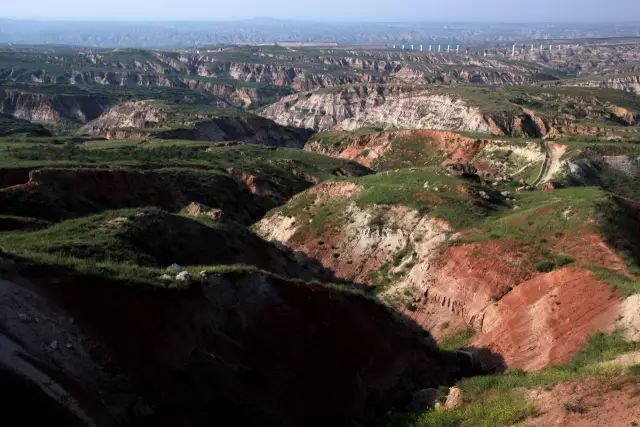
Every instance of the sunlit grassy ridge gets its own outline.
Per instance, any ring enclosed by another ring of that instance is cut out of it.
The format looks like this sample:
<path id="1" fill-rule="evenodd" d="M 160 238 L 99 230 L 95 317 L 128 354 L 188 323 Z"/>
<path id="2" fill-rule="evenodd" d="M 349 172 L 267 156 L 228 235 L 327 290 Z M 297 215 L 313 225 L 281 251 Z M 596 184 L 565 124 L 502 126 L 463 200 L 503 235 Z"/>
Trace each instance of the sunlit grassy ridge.
<path id="1" fill-rule="evenodd" d="M 400 205 L 415 209 L 422 215 L 428 215 L 446 220 L 456 229 L 461 229 L 472 225 L 481 220 L 492 210 L 501 209 L 499 202 L 493 202 L 482 199 L 475 193 L 483 190 L 479 188 L 469 191 L 469 187 L 476 186 L 473 182 L 450 176 L 438 168 L 417 168 L 413 169 L 404 169 L 347 179 L 362 189 L 352 200 L 338 196 L 312 209 L 315 199 L 313 195 L 307 194 L 297 197 L 286 205 L 275 210 L 287 215 L 297 215 L 304 219 L 312 220 L 309 226 L 321 230 L 329 218 L 334 221 L 347 220 L 343 215 L 346 204 L 353 202 L 364 207 L 389 207 L 395 205 Z M 490 188 L 485 191 L 491 192 Z"/>
<path id="2" fill-rule="evenodd" d="M 266 172 L 277 174 L 286 171 L 289 175 L 292 167 L 303 173 L 324 179 L 332 177 L 335 170 L 342 169 L 358 174 L 368 173 L 368 169 L 352 162 L 294 149 L 281 148 L 275 149 L 254 145 L 239 145 L 227 147 L 217 147 L 197 142 L 174 140 L 143 142 L 134 140 L 128 141 L 94 141 L 81 144 L 68 143 L 56 144 L 45 138 L 44 144 L 37 138 L 22 142 L 14 138 L 4 143 L 0 142 L 0 167 L 69 166 L 90 166 L 107 165 L 137 167 L 148 169 L 174 167 L 184 167 L 210 169 L 224 169 L 230 167 L 236 167 L 247 171 Z"/>
<path id="3" fill-rule="evenodd" d="M 604 265 L 582 265 L 594 271 L 597 277 L 628 296 L 640 292 L 640 270 L 637 263 L 630 254 L 626 252 L 623 239 L 629 231 L 626 227 L 633 227 L 621 222 L 622 213 L 614 214 L 620 209 L 616 202 L 604 191 L 595 187 L 573 187 L 550 192 L 540 191 L 524 192 L 517 195 L 517 210 L 502 210 L 492 213 L 483 221 L 468 230 L 456 243 L 493 240 L 508 240 L 522 242 L 533 248 L 534 264 L 543 273 L 575 262 L 571 254 L 558 254 L 553 252 L 551 248 L 559 239 L 575 234 L 591 232 L 601 234 L 612 246 L 616 247 L 633 276 L 626 275 L 609 269 Z"/>
<path id="4" fill-rule="evenodd" d="M 217 223 L 205 217 L 194 218 L 168 213 L 155 207 L 117 210 L 65 221 L 36 231 L 0 233 L 0 251 L 18 258 L 28 263 L 70 270 L 78 274 L 90 274 L 129 283 L 143 283 L 165 287 L 170 283 L 159 279 L 167 265 L 177 262 L 195 274 L 204 266 L 217 271 L 231 265 L 244 264 L 258 271 L 258 266 L 250 266 L 247 260 L 260 258 L 260 252 L 270 249 L 269 244 L 260 239 L 244 227 L 235 223 Z M 246 256 L 249 250 L 256 252 L 257 256 Z"/>
<path id="5" fill-rule="evenodd" d="M 421 414 L 397 414 L 389 417 L 380 425 L 398 427 L 467 427 L 484 426 L 488 427 L 512 425 L 538 413 L 538 409 L 525 399 L 525 390 L 543 387 L 548 388 L 562 382 L 577 381 L 586 378 L 595 378 L 600 381 L 606 381 L 610 378 L 625 372 L 625 368 L 615 367 L 604 367 L 601 363 L 613 359 L 618 355 L 639 350 L 640 344 L 626 341 L 619 331 L 612 334 L 598 333 L 591 338 L 586 346 L 573 361 L 561 366 L 549 368 L 539 372 L 512 371 L 505 373 L 473 377 L 464 379 L 457 385 L 462 389 L 463 403 L 459 408 L 447 411 L 439 409 Z"/>

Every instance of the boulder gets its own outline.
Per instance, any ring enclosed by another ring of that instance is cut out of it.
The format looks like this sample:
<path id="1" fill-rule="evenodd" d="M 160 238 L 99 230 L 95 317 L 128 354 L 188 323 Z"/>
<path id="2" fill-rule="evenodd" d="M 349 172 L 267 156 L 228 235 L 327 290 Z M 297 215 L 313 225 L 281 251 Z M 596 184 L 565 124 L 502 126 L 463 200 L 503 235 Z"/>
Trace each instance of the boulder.
<path id="1" fill-rule="evenodd" d="M 180 281 L 188 281 L 190 280 L 190 276 L 188 271 L 182 271 L 177 274 L 175 280 Z"/>
<path id="2" fill-rule="evenodd" d="M 451 387 L 448 395 L 444 405 L 445 410 L 452 410 L 458 408 L 462 403 L 462 390 L 458 387 Z"/>
<path id="3" fill-rule="evenodd" d="M 556 189 L 556 188 L 555 184 L 551 182 L 546 182 L 548 183 L 543 184 L 541 188 L 542 191 L 552 191 Z"/>
<path id="4" fill-rule="evenodd" d="M 200 203 L 196 202 L 191 202 L 185 209 L 187 215 L 193 217 L 206 217 L 211 219 L 214 221 L 219 222 L 223 220 L 224 214 L 221 209 L 212 208 Z"/>
<path id="5" fill-rule="evenodd" d="M 622 329 L 626 338 L 629 340 L 637 342 L 640 341 L 640 293 L 629 297 L 624 300 L 621 306 L 621 312 L 617 324 L 618 328 Z"/>
<path id="6" fill-rule="evenodd" d="M 448 174 L 452 176 L 465 177 L 473 177 L 477 176 L 477 168 L 470 164 L 462 163 L 452 163 L 445 166 Z"/>

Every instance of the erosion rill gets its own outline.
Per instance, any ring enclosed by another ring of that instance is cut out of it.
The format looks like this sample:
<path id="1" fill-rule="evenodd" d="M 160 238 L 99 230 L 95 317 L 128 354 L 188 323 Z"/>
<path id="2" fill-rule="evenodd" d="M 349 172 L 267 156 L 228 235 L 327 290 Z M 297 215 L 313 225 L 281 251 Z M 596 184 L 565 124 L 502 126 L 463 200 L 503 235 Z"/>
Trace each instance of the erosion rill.
<path id="1" fill-rule="evenodd" d="M 0 409 L 8 425 L 131 426 L 466 426 L 635 425 L 640 419 L 640 99 L 638 95 L 640 41 L 634 38 L 580 39 L 550 49 L 527 36 L 513 46 L 514 30 L 461 31 L 477 44 L 421 45 L 423 39 L 388 46 L 360 44 L 372 34 L 358 35 L 359 44 L 295 43 L 144 49 L 22 45 L 0 45 Z M 250 21 L 241 41 L 264 42 L 272 26 Z M 259 40 L 253 40 L 252 25 L 261 27 Z M 416 29 L 392 37 L 418 37 Z M 548 27 L 530 34 L 553 36 Z M 445 37 L 433 32 L 423 40 Z"/>

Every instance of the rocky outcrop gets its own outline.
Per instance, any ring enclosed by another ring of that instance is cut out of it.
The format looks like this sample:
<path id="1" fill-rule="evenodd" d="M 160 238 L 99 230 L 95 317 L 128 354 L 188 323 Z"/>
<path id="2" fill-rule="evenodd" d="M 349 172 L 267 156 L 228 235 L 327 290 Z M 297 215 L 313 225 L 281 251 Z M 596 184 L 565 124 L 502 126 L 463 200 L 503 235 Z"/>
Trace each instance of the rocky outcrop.
<path id="1" fill-rule="evenodd" d="M 192 202 L 183 209 L 187 215 L 192 217 L 199 218 L 203 217 L 211 220 L 215 222 L 222 222 L 224 219 L 224 213 L 221 209 L 217 209 L 211 208 L 207 206 L 197 202 Z"/>
<path id="2" fill-rule="evenodd" d="M 197 110 L 182 112 L 180 105 L 172 105 L 149 101 L 137 101 L 118 104 L 82 128 L 80 132 L 112 139 L 122 139 L 128 137 L 155 137 L 165 139 L 184 139 L 206 141 L 240 141 L 256 144 L 301 148 L 312 133 L 308 130 L 278 125 L 267 119 L 247 113 L 206 108 L 201 113 Z"/>
<path id="3" fill-rule="evenodd" d="M 599 265 L 625 273 L 626 269 L 618 256 L 597 233 L 572 232 L 566 241 L 560 239 L 548 250 L 560 254 L 573 254 L 576 266 L 540 274 L 534 265 L 537 255 L 535 247 L 517 240 L 484 240 L 472 243 L 457 243 L 451 238 L 465 237 L 465 231 L 455 234 L 446 222 L 402 205 L 380 206 L 363 204 L 359 196 L 365 189 L 353 183 L 326 182 L 292 198 L 287 206 L 269 214 L 253 227 L 265 239 L 278 241 L 293 251 L 317 260 L 340 279 L 373 289 L 381 300 L 403 312 L 439 340 L 472 328 L 477 334 L 470 346 L 477 349 L 489 349 L 491 354 L 500 354 L 501 358 L 478 356 L 486 369 L 520 368 L 534 370 L 565 362 L 577 354 L 591 335 L 599 331 L 613 329 L 620 310 L 620 295 L 585 267 Z M 446 201 L 435 192 L 429 199 L 435 206 Z M 472 190 L 463 188 L 460 195 Z"/>
<path id="4" fill-rule="evenodd" d="M 159 86 L 170 87 L 174 85 L 173 81 L 167 76 L 159 73 L 142 70 L 111 70 L 107 71 L 95 70 L 65 71 L 59 74 L 49 73 L 44 70 L 28 70 L 12 69 L 0 71 L 0 76 L 7 80 L 15 82 L 24 83 L 54 84 L 63 85 L 85 85 L 92 84 L 122 86 Z"/>
<path id="5" fill-rule="evenodd" d="M 640 200 L 640 191 L 635 183 L 640 177 L 640 156 L 634 155 L 607 155 L 597 149 L 586 149 L 572 156 L 564 161 L 562 170 L 555 178 L 555 182 L 562 186 L 600 186 L 613 193 L 631 200 Z"/>
<path id="6" fill-rule="evenodd" d="M 498 135 L 504 135 L 520 137 L 531 137 L 535 138 L 550 137 L 556 136 L 558 133 L 551 121 L 538 115 L 530 109 L 522 109 L 521 112 L 507 112 L 489 113 L 485 114 L 485 118 L 493 134 Z"/>
<path id="7" fill-rule="evenodd" d="M 341 85 L 374 82 L 371 75 L 338 74 L 309 70 L 304 67 L 297 67 L 289 64 L 267 63 L 251 63 L 218 61 L 214 59 L 210 61 L 201 57 L 192 58 L 194 73 L 199 76 L 219 78 L 229 78 L 246 82 L 264 83 L 284 87 L 289 87 L 295 90 L 314 90 L 320 88 L 332 87 Z"/>
<path id="8" fill-rule="evenodd" d="M 613 120 L 618 122 L 624 126 L 634 126 L 640 124 L 640 114 L 623 107 L 615 105 L 610 105 L 609 107 Z"/>
<path id="9" fill-rule="evenodd" d="M 617 322 L 617 326 L 621 329 L 628 340 L 638 342 L 640 341 L 640 294 L 627 297 L 623 302 L 620 311 L 620 316 Z"/>
<path id="10" fill-rule="evenodd" d="M 427 262 L 435 248 L 446 239 L 449 228 L 443 221 L 420 216 L 417 211 L 397 206 L 386 209 L 382 207 L 374 208 L 362 208 L 351 202 L 344 209 L 344 215 L 350 219 L 344 226 L 326 227 L 320 235 L 312 229 L 306 230 L 302 221 L 280 215 L 266 218 L 253 226 L 257 233 L 266 239 L 280 242 L 295 252 L 300 252 L 311 258 L 316 259 L 326 268 L 334 272 L 337 278 L 361 284 L 371 284 L 372 274 L 390 262 L 396 254 L 403 250 L 407 251 L 406 262 Z M 327 184 L 317 190 L 315 204 L 322 204 L 323 194 L 335 194 L 340 198 L 348 197 L 360 189 L 346 185 Z M 402 270 L 401 259 L 396 266 L 392 266 L 388 274 Z"/>
<path id="11" fill-rule="evenodd" d="M 355 161 L 367 167 L 374 167 L 379 170 L 402 167 L 421 167 L 431 163 L 456 164 L 463 164 L 470 163 L 491 141 L 466 137 L 449 131 L 417 130 L 404 130 L 402 131 L 382 131 L 363 134 L 346 132 L 331 132 L 315 134 L 305 145 L 304 150 Z"/>
<path id="12" fill-rule="evenodd" d="M 55 124 L 70 123 L 85 123 L 96 118 L 111 106 L 113 101 L 106 97 L 98 96 L 67 95 L 43 92 L 39 93 L 12 89 L 0 89 L 0 112 L 22 119 L 37 123 Z"/>
<path id="13" fill-rule="evenodd" d="M 279 147 L 302 148 L 312 133 L 308 130 L 289 126 L 282 126 L 261 117 L 252 115 L 221 117 L 196 123 L 193 129 L 178 129 L 159 132 L 155 136 L 164 139 L 182 139 L 212 141 L 241 141 L 246 143 Z"/>
<path id="14" fill-rule="evenodd" d="M 126 102 L 118 104 L 106 111 L 93 121 L 82 128 L 81 131 L 93 134 L 98 134 L 106 130 L 123 129 L 131 128 L 133 129 L 158 128 L 162 126 L 171 119 L 177 119 L 178 114 L 172 111 L 161 103 L 156 103 L 148 101 L 136 101 L 132 102 Z M 192 116 L 184 117 L 178 124 L 186 124 L 190 121 L 207 118 L 207 114 L 199 114 L 197 113 Z"/>
<path id="15" fill-rule="evenodd" d="M 491 129 L 479 109 L 471 106 L 464 101 L 451 96 L 433 93 L 427 90 L 400 86 L 389 86 L 369 85 L 344 87 L 335 90 L 296 94 L 286 97 L 262 110 L 261 115 L 271 119 L 280 124 L 313 129 L 323 131 L 331 129 L 350 130 L 364 127 L 436 129 L 480 132 L 489 133 Z"/>
<path id="16" fill-rule="evenodd" d="M 262 110 L 260 114 L 282 124 L 309 128 L 321 131 L 334 130 L 352 130 L 368 127 L 390 129 L 396 128 L 425 129 L 490 133 L 495 135 L 524 136 L 539 138 L 555 136 L 558 132 L 549 120 L 528 109 L 499 112 L 484 112 L 459 96 L 440 91 L 436 92 L 423 87 L 380 85 L 350 86 L 331 90 L 297 94 L 286 97 Z"/>
<path id="17" fill-rule="evenodd" d="M 566 86 L 596 88 L 604 88 L 620 90 L 637 94 L 640 94 L 640 75 L 630 75 L 626 76 L 620 76 L 612 77 L 607 79 L 599 80 L 566 81 L 561 83 L 564 86 Z"/>
<path id="18" fill-rule="evenodd" d="M 205 80 L 190 78 L 185 78 L 183 81 L 189 88 L 199 92 L 202 92 L 224 101 L 231 105 L 248 109 L 258 107 L 265 104 L 277 101 L 281 97 L 290 94 L 291 91 L 284 88 L 272 86 L 244 86 L 241 84 L 235 84 L 225 83 L 224 80 L 219 82 L 215 80 Z"/>
<path id="19" fill-rule="evenodd" d="M 537 276 L 520 284 L 498 302 L 485 310 L 483 317 L 482 334 L 471 344 L 481 348 L 488 348 L 502 356 L 509 367 L 530 370 L 538 370 L 548 366 L 569 361 L 596 331 L 612 332 L 620 311 L 620 299 L 618 294 L 612 291 L 608 285 L 600 282 L 589 271 L 573 268 L 567 268 Z"/>

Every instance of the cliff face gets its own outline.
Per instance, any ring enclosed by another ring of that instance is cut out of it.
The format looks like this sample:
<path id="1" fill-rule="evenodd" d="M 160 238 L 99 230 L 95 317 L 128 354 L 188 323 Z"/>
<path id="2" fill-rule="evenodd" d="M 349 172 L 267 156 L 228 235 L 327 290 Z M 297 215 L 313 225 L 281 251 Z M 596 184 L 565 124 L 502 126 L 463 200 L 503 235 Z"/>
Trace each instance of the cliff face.
<path id="1" fill-rule="evenodd" d="M 489 133 L 491 129 L 479 109 L 471 106 L 461 100 L 445 95 L 433 94 L 426 90 L 415 90 L 398 86 L 367 86 L 344 87 L 338 90 L 296 94 L 286 97 L 262 110 L 260 114 L 281 124 L 314 129 L 322 131 L 332 129 L 352 130 L 363 127 L 404 128 L 420 128 L 467 131 Z"/>
<path id="2" fill-rule="evenodd" d="M 365 83 L 373 80 L 372 76 L 363 74 L 359 75 L 346 74 L 342 73 L 335 74 L 318 71 L 312 71 L 290 65 L 262 64 L 235 62 L 206 62 L 197 64 L 194 74 L 205 77 L 228 78 L 248 82 L 265 83 L 277 86 L 285 86 L 297 90 L 310 90 L 347 84 Z"/>
<path id="3" fill-rule="evenodd" d="M 137 128 L 141 129 L 148 128 L 160 127 L 173 116 L 177 116 L 161 106 L 145 101 L 138 101 L 134 102 L 127 102 L 116 105 L 110 108 L 94 120 L 81 129 L 82 131 L 99 135 L 101 131 L 123 128 Z M 206 117 L 205 115 L 195 115 L 191 118 L 195 120 Z"/>
<path id="4" fill-rule="evenodd" d="M 260 114 L 279 123 L 320 130 L 352 130 L 369 127 L 388 129 L 397 128 L 467 131 L 520 137 L 551 138 L 563 134 L 597 134 L 606 136 L 616 132 L 598 124 L 607 123 L 620 127 L 636 126 L 640 119 L 633 106 L 625 108 L 593 93 L 578 95 L 555 93 L 551 90 L 541 95 L 524 91 L 501 89 L 505 97 L 488 103 L 488 95 L 474 88 L 463 89 L 409 85 L 403 83 L 390 85 L 356 85 L 294 94 L 262 109 Z"/>
<path id="5" fill-rule="evenodd" d="M 104 71 L 96 70 L 67 71 L 60 73 L 49 73 L 39 70 L 7 69 L 0 72 L 0 77 L 5 80 L 27 83 L 81 85 L 92 84 L 126 86 L 172 86 L 172 82 L 170 78 L 160 73 L 141 70 Z"/>
<path id="6" fill-rule="evenodd" d="M 293 94 L 261 110 L 261 115 L 282 124 L 304 127 L 321 131 L 332 130 L 353 130 L 365 127 L 425 129 L 489 133 L 498 135 L 541 137 L 553 135 L 557 132 L 549 121 L 539 116 L 531 110 L 523 109 L 511 111 L 486 113 L 457 96 L 444 93 L 435 93 L 426 89 L 414 88 L 406 86 L 366 86 L 346 87 L 338 90 Z"/>
<path id="7" fill-rule="evenodd" d="M 289 94 L 291 92 L 285 88 L 279 88 L 258 86 L 256 87 L 246 87 L 230 84 L 187 78 L 182 81 L 191 89 L 211 95 L 232 105 L 245 108 L 251 108 L 275 101 L 281 97 Z"/>
<path id="8" fill-rule="evenodd" d="M 516 237 L 509 239 L 491 235 L 478 241 L 464 242 L 478 225 L 456 230 L 451 224 L 432 212 L 452 201 L 451 197 L 466 197 L 470 201 L 463 209 L 472 209 L 471 200 L 477 190 L 463 184 L 434 184 L 433 177 L 413 190 L 407 185 L 420 171 L 407 174 L 397 187 L 387 184 L 375 188 L 365 179 L 352 182 L 324 182 L 292 198 L 285 207 L 274 210 L 254 226 L 257 233 L 266 239 L 280 242 L 293 251 L 315 259 L 341 279 L 367 287 L 371 286 L 381 300 L 405 313 L 438 339 L 449 337 L 467 329 L 472 329 L 476 335 L 469 345 L 475 348 L 488 348 L 503 357 L 502 361 L 483 359 L 486 368 L 507 367 L 536 370 L 568 361 L 584 346 L 590 336 L 596 332 L 614 330 L 620 311 L 621 295 L 589 270 L 593 264 L 628 275 L 623 261 L 605 241 L 605 237 L 587 226 L 588 222 L 573 217 L 567 202 L 552 201 L 552 205 L 517 208 L 500 223 L 505 227 L 512 227 Z M 545 231 L 533 232 L 548 238 L 546 251 L 556 256 L 571 253 L 573 265 L 548 272 L 538 270 L 539 249 L 526 241 L 530 236 L 514 231 L 529 218 L 534 218 L 547 228 L 548 218 L 557 215 L 572 219 L 577 228 L 550 236 Z M 420 199 L 429 203 L 421 211 L 401 203 L 372 205 L 367 203 L 369 198 L 398 191 L 410 204 Z M 379 175 L 393 176 L 394 172 L 384 172 Z"/>
<path id="9" fill-rule="evenodd" d="M 0 89 L 0 112 L 22 119 L 38 123 L 54 124 L 65 123 L 85 123 L 96 118 L 112 104 L 111 100 L 105 97 L 95 96 L 90 97 L 84 96 L 64 95 L 41 93 L 34 93 L 10 89 Z"/>
<path id="10" fill-rule="evenodd" d="M 399 131 L 383 131 L 360 134 L 359 132 L 337 132 L 317 133 L 305 145 L 304 150 L 316 152 L 331 156 L 355 161 L 367 167 L 371 167 L 378 171 L 411 167 L 423 167 L 427 165 L 470 164 L 485 147 L 492 145 L 492 141 L 487 140 L 470 138 L 448 131 L 418 130 L 401 130 Z"/>
<path id="11" fill-rule="evenodd" d="M 563 83 L 564 86 L 586 87 L 591 88 L 604 88 L 620 90 L 637 94 L 640 94 L 640 75 L 631 75 L 627 76 L 613 77 L 606 79 L 598 80 L 571 81 Z"/>
<path id="12" fill-rule="evenodd" d="M 279 125 L 270 120 L 252 114 L 240 112 L 231 112 L 216 109 L 200 112 L 183 112 L 179 106 L 163 104 L 145 101 L 119 103 L 94 120 L 83 127 L 81 131 L 87 133 L 108 138 L 124 138 L 149 136 L 168 139 L 185 139 L 207 141 L 242 141 L 248 143 L 301 148 L 312 133 L 308 130 Z"/>

